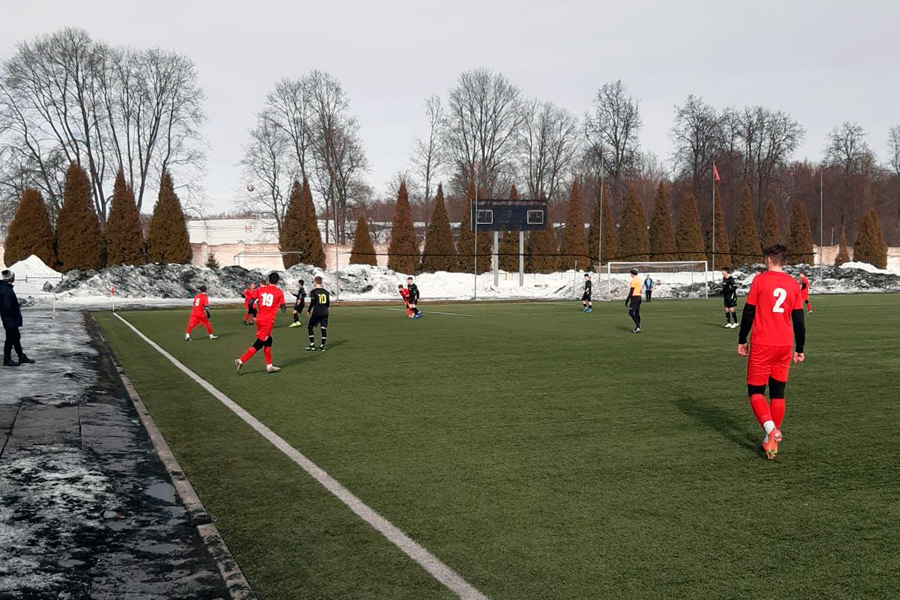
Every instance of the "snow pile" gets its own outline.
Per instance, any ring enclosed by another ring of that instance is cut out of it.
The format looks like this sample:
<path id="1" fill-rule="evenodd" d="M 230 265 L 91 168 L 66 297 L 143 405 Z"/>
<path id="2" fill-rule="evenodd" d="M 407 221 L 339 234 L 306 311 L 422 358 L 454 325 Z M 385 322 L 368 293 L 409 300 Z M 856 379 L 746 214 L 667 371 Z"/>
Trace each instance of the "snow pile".
<path id="1" fill-rule="evenodd" d="M 26 282 L 29 278 L 34 279 L 59 279 L 63 275 L 44 263 L 40 258 L 35 255 L 30 255 L 29 257 L 16 263 L 8 268 L 15 273 L 17 280 Z"/>
<path id="2" fill-rule="evenodd" d="M 810 282 L 810 290 L 811 294 L 840 294 L 900 292 L 900 273 L 879 269 L 867 263 L 847 263 L 839 267 L 830 266 L 822 267 L 805 265 L 785 266 L 785 272 L 798 279 L 801 271 L 805 272 Z M 764 270 L 763 264 L 750 267 L 744 267 L 732 273 L 738 286 L 738 295 L 745 296 L 757 272 Z M 721 295 L 722 283 L 718 279 L 711 288 L 710 294 Z"/>
<path id="3" fill-rule="evenodd" d="M 847 269 L 856 269 L 863 270 L 869 273 L 882 274 L 897 274 L 896 272 L 886 269 L 881 269 L 871 264 L 862 262 L 855 262 L 851 261 L 843 264 L 840 268 Z"/>

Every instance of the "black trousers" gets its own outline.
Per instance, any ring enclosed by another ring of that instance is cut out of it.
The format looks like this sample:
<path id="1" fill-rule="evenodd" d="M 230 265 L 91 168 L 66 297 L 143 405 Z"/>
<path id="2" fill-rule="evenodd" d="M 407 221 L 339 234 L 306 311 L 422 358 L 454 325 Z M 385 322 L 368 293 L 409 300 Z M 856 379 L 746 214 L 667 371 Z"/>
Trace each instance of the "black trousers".
<path id="1" fill-rule="evenodd" d="M 629 314 L 635 324 L 635 328 L 640 327 L 641 323 L 640 310 L 641 305 L 641 301 L 640 296 L 632 296 L 629 307 Z"/>
<path id="2" fill-rule="evenodd" d="M 649 302 L 651 301 L 652 292 L 653 291 L 649 289 L 645 291 L 646 295 L 646 301 Z"/>
<path id="3" fill-rule="evenodd" d="M 11 353 L 12 349 L 15 349 L 18 356 L 21 357 L 24 355 L 20 342 L 21 338 L 20 332 L 18 327 L 14 328 L 5 328 L 5 339 L 3 357 L 4 361 L 11 360 Z"/>

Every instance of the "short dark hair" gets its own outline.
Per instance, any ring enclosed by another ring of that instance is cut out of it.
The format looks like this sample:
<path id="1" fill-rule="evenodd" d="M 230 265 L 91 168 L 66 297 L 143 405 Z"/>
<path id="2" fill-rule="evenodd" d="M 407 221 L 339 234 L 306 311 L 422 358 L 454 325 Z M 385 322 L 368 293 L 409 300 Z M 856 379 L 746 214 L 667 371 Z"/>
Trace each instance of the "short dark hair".
<path id="1" fill-rule="evenodd" d="M 207 291 L 207 287 L 206 285 L 202 285 L 198 288 L 201 293 L 205 293 Z"/>
<path id="2" fill-rule="evenodd" d="M 590 274 L 586 273 L 585 272 L 584 277 L 590 277 Z"/>
<path id="3" fill-rule="evenodd" d="M 277 272 L 273 272 L 269 274 L 268 279 L 269 283 L 274 285 L 278 283 L 280 278 L 279 274 Z"/>
<path id="4" fill-rule="evenodd" d="M 731 267 L 726 266 L 722 268 L 723 271 L 730 274 L 732 271 Z"/>
<path id="5" fill-rule="evenodd" d="M 408 281 L 413 280 L 413 277 L 412 276 L 408 276 L 407 279 Z"/>
<path id="6" fill-rule="evenodd" d="M 298 284 L 300 285 L 304 285 L 304 280 L 300 279 L 302 280 L 299 280 Z"/>
<path id="7" fill-rule="evenodd" d="M 785 265 L 787 254 L 787 250 L 785 246 L 781 244 L 775 244 L 764 249 L 763 254 L 765 258 L 771 259 L 773 263 L 780 265 Z"/>
<path id="8" fill-rule="evenodd" d="M 633 275 L 638 275 L 638 271 L 637 268 L 632 268 L 630 272 Z"/>
<path id="9" fill-rule="evenodd" d="M 314 283 L 318 284 L 322 284 L 323 281 L 321 276 L 316 276 L 314 279 Z"/>
<path id="10" fill-rule="evenodd" d="M 398 284 L 398 289 L 402 289 L 403 287 L 403 285 L 402 284 Z"/>

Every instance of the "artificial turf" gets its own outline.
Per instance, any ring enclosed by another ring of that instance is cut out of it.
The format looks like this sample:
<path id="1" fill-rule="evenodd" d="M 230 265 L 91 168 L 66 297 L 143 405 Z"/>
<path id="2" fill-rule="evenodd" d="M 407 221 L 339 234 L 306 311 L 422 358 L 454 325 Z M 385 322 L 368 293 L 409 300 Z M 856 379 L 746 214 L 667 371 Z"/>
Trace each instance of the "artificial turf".
<path id="1" fill-rule="evenodd" d="M 792 369 L 780 456 L 768 463 L 759 449 L 761 434 L 746 400 L 743 360 L 735 354 L 737 331 L 724 329 L 720 301 L 657 301 L 643 305 L 644 332 L 634 336 L 622 303 L 595 304 L 593 314 L 582 314 L 579 303 L 423 305 L 424 318 L 414 322 L 384 307 L 333 307 L 327 352 L 305 353 L 306 328 L 288 329 L 289 317 L 280 315 L 274 351 L 282 372 L 268 376 L 257 356 L 236 376 L 231 363 L 254 338 L 237 311 L 215 310 L 213 322 L 221 339 L 211 342 L 199 328 L 192 343 L 182 341 L 187 311 L 136 311 L 121 315 L 246 409 L 491 598 L 900 598 L 900 400 L 896 391 L 900 361 L 900 297 L 892 295 L 814 297 L 816 312 L 808 318 L 807 362 Z M 352 513 L 273 447 L 108 313 L 95 314 L 103 331 L 257 593 L 263 598 L 445 598 L 453 595 Z"/>

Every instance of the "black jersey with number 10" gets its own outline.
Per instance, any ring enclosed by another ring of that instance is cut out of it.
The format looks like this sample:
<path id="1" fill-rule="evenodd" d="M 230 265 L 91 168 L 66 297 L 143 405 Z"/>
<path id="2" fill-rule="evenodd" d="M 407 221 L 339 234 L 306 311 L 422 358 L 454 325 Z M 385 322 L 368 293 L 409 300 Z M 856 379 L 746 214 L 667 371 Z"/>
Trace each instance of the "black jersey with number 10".
<path id="1" fill-rule="evenodd" d="M 310 300 L 309 309 L 314 316 L 326 316 L 329 314 L 330 298 L 329 292 L 322 288 L 314 288 L 309 295 Z"/>

